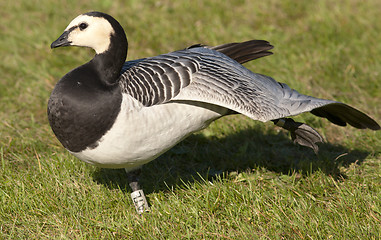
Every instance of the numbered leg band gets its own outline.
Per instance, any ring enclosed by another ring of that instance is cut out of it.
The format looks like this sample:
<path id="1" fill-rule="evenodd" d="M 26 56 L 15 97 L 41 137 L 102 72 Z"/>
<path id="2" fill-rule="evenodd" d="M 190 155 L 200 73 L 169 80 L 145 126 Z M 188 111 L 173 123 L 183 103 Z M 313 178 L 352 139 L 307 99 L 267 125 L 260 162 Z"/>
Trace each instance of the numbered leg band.
<path id="1" fill-rule="evenodd" d="M 134 204 L 137 212 L 140 214 L 146 211 L 149 211 L 149 208 L 148 203 L 144 194 L 143 190 L 138 190 L 131 193 L 131 197 Z"/>

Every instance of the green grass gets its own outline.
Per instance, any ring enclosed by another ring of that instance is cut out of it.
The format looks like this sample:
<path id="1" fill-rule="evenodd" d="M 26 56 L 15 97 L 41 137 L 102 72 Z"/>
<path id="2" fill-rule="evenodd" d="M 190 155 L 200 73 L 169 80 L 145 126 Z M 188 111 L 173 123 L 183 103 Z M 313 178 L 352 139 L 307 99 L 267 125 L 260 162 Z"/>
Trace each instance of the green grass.
<path id="1" fill-rule="evenodd" d="M 151 213 L 138 217 L 129 197 L 130 192 L 123 170 L 99 169 L 81 162 L 66 152 L 53 135 L 47 122 L 46 105 L 51 91 L 58 79 L 71 69 L 90 59 L 94 53 L 87 49 L 69 48 L 50 50 L 50 43 L 58 37 L 70 21 L 79 14 L 91 10 L 104 11 L 116 17 L 125 28 L 130 44 L 128 60 L 167 52 L 198 43 L 213 45 L 252 39 L 267 39 L 275 46 L 274 55 L 245 65 L 255 72 L 267 74 L 306 94 L 343 101 L 364 111 L 381 122 L 381 35 L 380 14 L 381 4 L 380 0 L 314 1 L 293 1 L 289 0 L 249 1 L 240 0 L 226 1 L 135 1 L 79 1 L 67 0 L 62 2 L 26 0 L 14 0 L 0 2 L 0 50 L 2 59 L 0 65 L 0 239 L 259 239 L 381 239 L 381 133 L 339 127 L 307 114 L 296 117 L 317 129 L 327 140 L 316 157 L 309 149 L 293 145 L 287 134 L 272 125 L 255 122 L 243 116 L 231 116 L 218 120 L 207 129 L 190 137 L 168 152 L 143 168 L 142 184 L 152 208 Z"/>

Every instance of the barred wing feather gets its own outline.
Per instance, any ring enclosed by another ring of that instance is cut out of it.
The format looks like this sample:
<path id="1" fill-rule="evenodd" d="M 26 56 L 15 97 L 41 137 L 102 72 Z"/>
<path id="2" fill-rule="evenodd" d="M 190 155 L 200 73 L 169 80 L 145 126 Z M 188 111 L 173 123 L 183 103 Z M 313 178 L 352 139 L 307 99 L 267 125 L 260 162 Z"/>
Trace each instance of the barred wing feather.
<path id="1" fill-rule="evenodd" d="M 129 94 L 140 102 L 146 107 L 167 102 L 171 100 L 179 94 L 180 90 L 189 85 L 192 79 L 192 74 L 196 73 L 199 69 L 199 61 L 195 58 L 173 54 L 164 54 L 156 57 L 147 58 L 137 63 L 128 69 L 121 75 L 121 83 L 126 85 L 122 88 Z"/>
<path id="2" fill-rule="evenodd" d="M 270 77 L 252 72 L 235 61 L 211 50 L 207 49 L 196 49 L 197 52 L 202 52 L 202 63 L 199 71 L 193 75 L 192 83 L 187 87 L 181 90 L 180 94 L 173 99 L 178 100 L 189 100 L 206 102 L 222 106 L 243 114 L 255 120 L 266 121 L 299 114 L 330 103 L 335 103 L 335 101 L 320 99 L 301 94 L 290 88 L 285 84 L 279 83 Z"/>
<path id="3" fill-rule="evenodd" d="M 314 114 L 326 118 L 336 124 L 344 126 L 347 122 L 354 127 L 363 128 L 379 129 L 380 127 L 377 123 L 365 114 L 343 103 L 330 100 L 321 99 L 301 94 L 284 84 L 276 81 L 270 77 L 252 72 L 234 60 L 212 49 L 203 47 L 194 47 L 142 60 L 123 73 L 122 78 L 125 91 L 146 106 L 150 106 L 176 100 L 195 101 L 222 106 L 247 116 L 255 120 L 259 120 L 264 122 L 310 111 Z"/>

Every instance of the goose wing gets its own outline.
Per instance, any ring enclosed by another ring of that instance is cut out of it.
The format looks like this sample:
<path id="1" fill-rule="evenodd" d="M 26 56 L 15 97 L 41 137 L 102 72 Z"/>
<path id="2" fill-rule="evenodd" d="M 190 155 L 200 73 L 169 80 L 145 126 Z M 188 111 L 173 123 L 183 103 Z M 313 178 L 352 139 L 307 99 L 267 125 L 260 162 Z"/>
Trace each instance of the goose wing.
<path id="1" fill-rule="evenodd" d="M 247 116 L 255 120 L 267 121 L 295 115 L 309 111 L 318 116 L 324 117 L 336 124 L 344 126 L 348 123 L 356 128 L 364 128 L 379 129 L 380 127 L 377 123 L 365 114 L 343 103 L 330 100 L 321 99 L 301 94 L 284 84 L 278 82 L 267 76 L 251 72 L 236 61 L 217 51 L 210 48 L 200 46 L 186 49 L 145 59 L 137 63 L 122 74 L 121 79 L 124 91 L 139 101 L 146 107 L 177 100 L 196 101 L 222 106 Z"/>
<path id="2" fill-rule="evenodd" d="M 144 58 L 128 61 L 123 65 L 121 73 L 121 83 L 127 83 L 123 87 L 127 92 L 146 106 L 152 105 L 165 102 L 178 94 L 182 86 L 188 85 L 190 81 L 189 77 L 189 73 L 193 73 L 197 70 L 198 66 L 197 62 L 193 61 L 191 55 L 188 59 L 184 54 L 179 54 L 190 49 L 201 48 L 213 49 L 229 57 L 242 64 L 249 61 L 273 54 L 269 51 L 274 47 L 268 41 L 262 40 L 251 40 L 243 42 L 224 44 L 216 46 L 210 46 L 199 44 L 193 45 L 181 51 L 165 54 L 152 58 Z M 143 81 L 134 81 L 133 78 L 137 79 L 141 78 Z M 182 68 L 180 62 L 184 63 L 185 68 Z M 178 59 L 181 57 L 185 57 L 185 59 Z M 160 84 L 162 82 L 167 84 Z"/>

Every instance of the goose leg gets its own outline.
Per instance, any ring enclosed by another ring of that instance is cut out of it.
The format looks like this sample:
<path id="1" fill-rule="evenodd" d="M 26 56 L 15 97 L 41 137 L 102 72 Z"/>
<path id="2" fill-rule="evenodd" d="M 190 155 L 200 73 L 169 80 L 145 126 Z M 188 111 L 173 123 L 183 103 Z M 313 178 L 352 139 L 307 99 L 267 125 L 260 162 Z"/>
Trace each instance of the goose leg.
<path id="1" fill-rule="evenodd" d="M 141 169 L 134 170 L 129 172 L 126 168 L 127 177 L 129 182 L 129 186 L 130 186 L 132 190 L 131 197 L 137 212 L 141 214 L 146 211 L 149 211 L 150 209 L 144 193 L 139 184 L 139 178 L 141 171 Z"/>
<path id="2" fill-rule="evenodd" d="M 323 138 L 322 137 L 316 130 L 304 123 L 296 122 L 293 119 L 289 118 L 283 118 L 279 119 L 273 120 L 274 124 L 287 130 L 291 133 L 292 140 L 296 143 L 300 144 L 300 145 L 309 147 L 313 149 L 316 155 L 319 149 L 318 145 L 315 143 L 323 142 Z"/>

